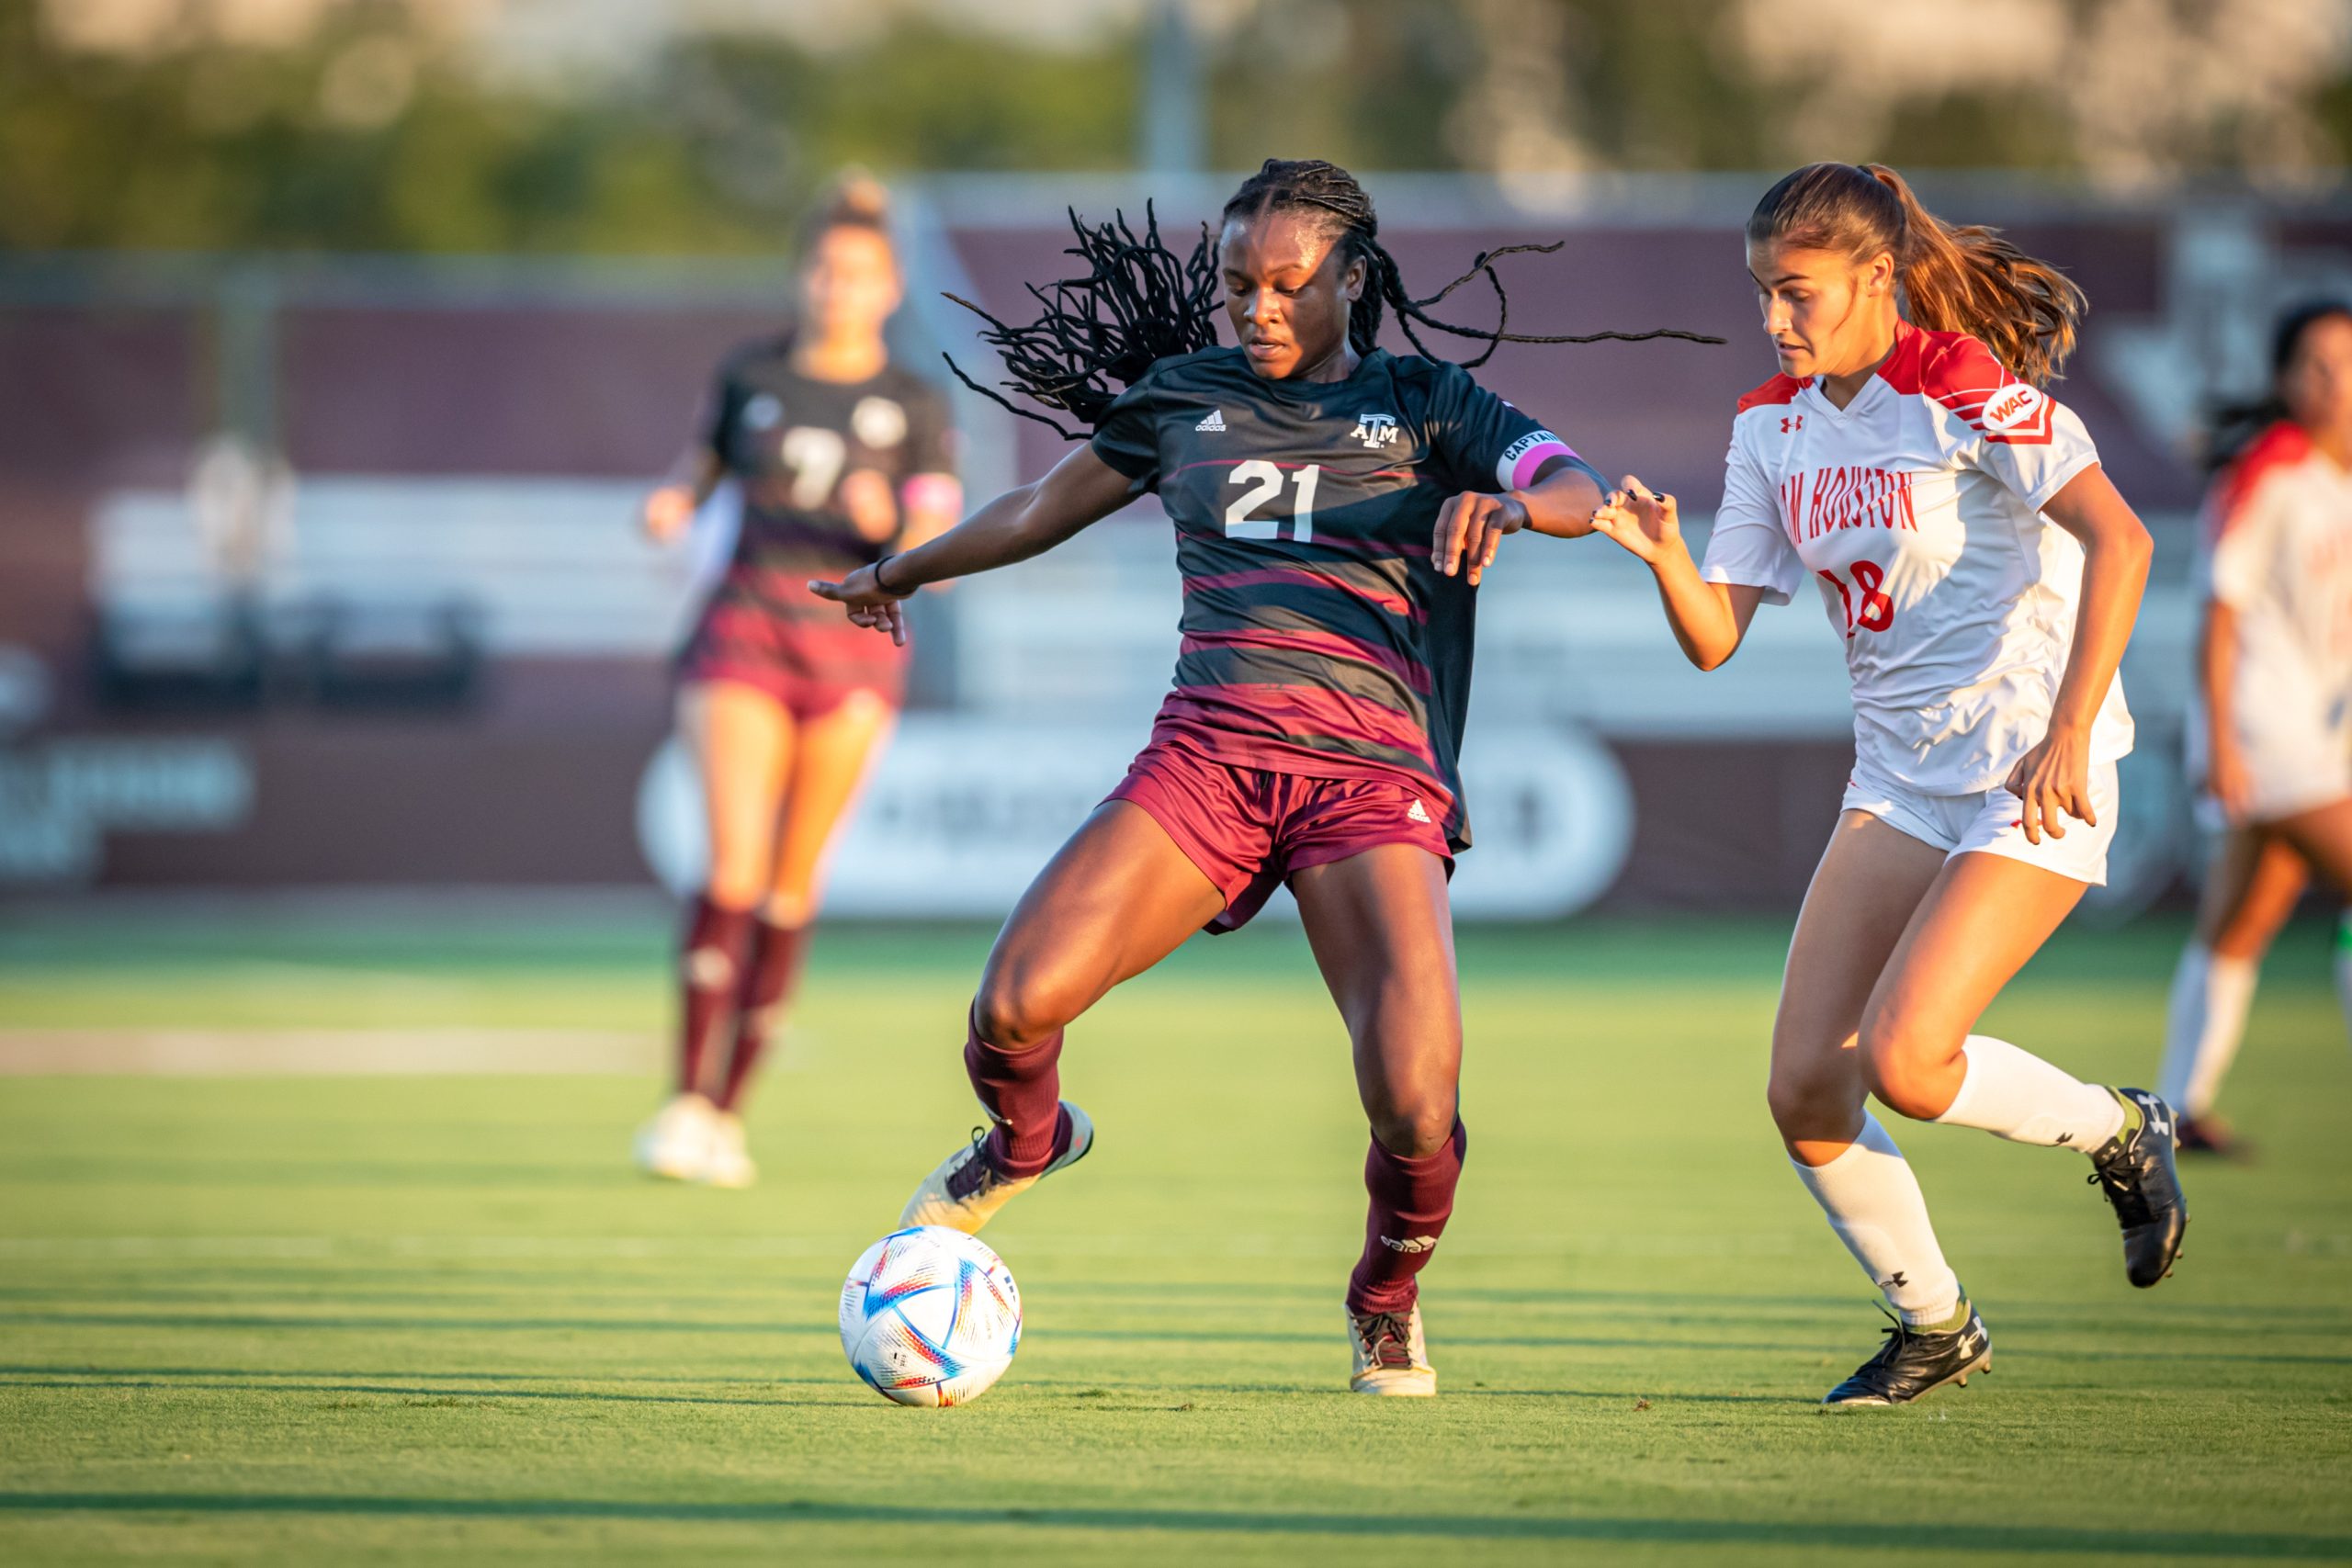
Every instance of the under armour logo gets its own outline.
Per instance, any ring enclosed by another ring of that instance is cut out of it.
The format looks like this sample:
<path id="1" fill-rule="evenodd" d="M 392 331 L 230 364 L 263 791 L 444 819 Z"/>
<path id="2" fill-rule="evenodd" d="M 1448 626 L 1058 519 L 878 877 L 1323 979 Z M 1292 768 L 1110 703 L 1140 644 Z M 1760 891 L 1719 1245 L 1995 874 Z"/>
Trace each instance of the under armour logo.
<path id="1" fill-rule="evenodd" d="M 1780 423 L 1781 433 L 1789 434 L 1792 431 L 1801 432 L 1804 426 L 1804 415 L 1798 414 L 1791 417 L 1783 417 Z"/>
<path id="2" fill-rule="evenodd" d="M 1438 1237 L 1425 1235 L 1409 1237 L 1401 1240 L 1383 1235 L 1379 1238 L 1383 1245 L 1397 1252 L 1408 1254 L 1420 1254 L 1432 1250 L 1438 1243 Z"/>
<path id="3" fill-rule="evenodd" d="M 1378 448 L 1390 443 L 1396 434 L 1397 422 L 1395 416 L 1380 413 L 1368 413 L 1362 415 L 1351 436 L 1369 448 Z"/>
<path id="4" fill-rule="evenodd" d="M 1903 1271 L 1897 1271 L 1887 1280 L 1880 1281 L 1881 1288 L 1889 1290 L 1902 1288 L 1907 1285 L 1907 1277 Z"/>

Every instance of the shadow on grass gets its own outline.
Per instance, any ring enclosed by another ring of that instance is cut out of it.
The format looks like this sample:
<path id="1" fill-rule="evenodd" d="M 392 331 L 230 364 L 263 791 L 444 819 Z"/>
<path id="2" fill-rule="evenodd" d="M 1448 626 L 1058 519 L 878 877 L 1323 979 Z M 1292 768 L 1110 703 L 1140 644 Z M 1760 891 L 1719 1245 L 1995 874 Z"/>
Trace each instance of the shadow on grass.
<path id="1" fill-rule="evenodd" d="M 398 1315 L 394 1314 L 195 1314 L 0 1311 L 0 1325 L 143 1328 L 182 1331 L 495 1332 L 599 1332 L 638 1335 L 762 1335 L 831 1338 L 838 1331 L 831 1322 L 565 1317 Z M 1447 1346 L 1524 1349 L 1634 1349 L 1819 1355 L 1828 1348 L 1819 1341 L 1553 1334 L 1496 1335 L 1448 1334 Z M 2065 1348 L 2044 1352 L 2054 1361 L 2352 1366 L 2352 1354 L 2206 1350 Z M 1145 1327 L 1129 1329 L 1058 1326 L 1052 1331 L 1057 1339 L 1102 1343 L 1321 1345 L 1332 1337 L 1320 1332 Z"/>
<path id="2" fill-rule="evenodd" d="M 0 1492 L 0 1511 L 122 1513 L 695 1524 L 858 1524 L 934 1529 L 1000 1526 L 1056 1529 L 1253 1535 L 1639 1542 L 1875 1551 L 1907 1547 L 1976 1553 L 2071 1553 L 2173 1558 L 2339 1559 L 2352 1552 L 2352 1536 L 2243 1531 L 2148 1531 L 1952 1523 L 1901 1528 L 1827 1521 L 1474 1515 L 1263 1512 L 1220 1509 L 921 1506 L 794 1500 L 734 1503 L 643 1502 L 548 1498 L 476 1499 L 323 1495 Z"/>
<path id="3" fill-rule="evenodd" d="M 300 1393 L 379 1395 L 488 1404 L 507 1401 L 547 1401 L 778 1408 L 849 1403 L 842 1399 L 816 1400 L 707 1395 L 635 1393 L 534 1388 L 451 1388 L 430 1383 L 393 1384 L 359 1382 L 220 1382 L 104 1375 L 37 1379 L 13 1378 L 0 1383 L 0 1389 L 193 1391 L 277 1395 Z"/>

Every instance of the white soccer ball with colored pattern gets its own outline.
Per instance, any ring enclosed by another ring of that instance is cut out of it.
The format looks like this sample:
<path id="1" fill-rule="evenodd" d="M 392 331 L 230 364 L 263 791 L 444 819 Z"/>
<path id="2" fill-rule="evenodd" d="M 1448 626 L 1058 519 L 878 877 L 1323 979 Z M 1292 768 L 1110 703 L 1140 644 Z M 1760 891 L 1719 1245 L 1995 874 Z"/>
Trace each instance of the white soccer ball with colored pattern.
<path id="1" fill-rule="evenodd" d="M 1018 1289 L 1008 1268 L 992 1249 L 972 1235 L 943 1226 L 916 1226 L 886 1235 L 861 1256 L 843 1284 L 840 1305 L 842 1347 L 853 1368 L 867 1384 L 896 1403 L 942 1407 L 971 1401 L 992 1385 L 1009 1365 L 1021 1342 L 1022 1313 Z"/>

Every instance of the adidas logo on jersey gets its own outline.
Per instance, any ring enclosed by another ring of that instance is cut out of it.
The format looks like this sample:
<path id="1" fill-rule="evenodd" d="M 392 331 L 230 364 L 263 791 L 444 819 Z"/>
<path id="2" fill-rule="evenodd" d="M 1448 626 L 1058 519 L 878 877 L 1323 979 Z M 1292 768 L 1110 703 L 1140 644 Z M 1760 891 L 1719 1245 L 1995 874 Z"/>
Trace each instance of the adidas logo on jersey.
<path id="1" fill-rule="evenodd" d="M 1409 820 L 1425 824 L 1431 821 L 1423 803 L 1416 797 L 1406 814 Z"/>
<path id="2" fill-rule="evenodd" d="M 1221 433 L 1227 430 L 1221 408 L 1213 411 L 1194 426 L 1195 430 L 1201 432 Z"/>

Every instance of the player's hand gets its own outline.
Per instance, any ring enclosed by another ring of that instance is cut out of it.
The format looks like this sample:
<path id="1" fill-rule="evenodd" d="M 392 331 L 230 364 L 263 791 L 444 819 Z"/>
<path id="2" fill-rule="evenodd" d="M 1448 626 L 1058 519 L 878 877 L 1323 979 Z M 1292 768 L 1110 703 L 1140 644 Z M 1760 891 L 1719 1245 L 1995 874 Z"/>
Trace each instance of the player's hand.
<path id="1" fill-rule="evenodd" d="M 2061 817 L 2071 816 L 2088 826 L 2098 826 L 2089 787 L 2089 740 L 2086 733 L 2070 729 L 2052 732 L 2018 760 L 2004 784 L 2020 802 L 2020 822 L 2029 842 L 2039 845 L 2045 834 L 2054 840 L 2066 836 Z"/>
<path id="2" fill-rule="evenodd" d="M 852 624 L 888 634 L 896 645 L 904 646 L 908 639 L 903 610 L 903 597 L 882 587 L 877 581 L 876 566 L 869 565 L 857 569 L 839 582 L 818 580 L 809 581 L 807 588 L 818 597 L 845 605 Z"/>
<path id="3" fill-rule="evenodd" d="M 1622 488 L 1610 492 L 1591 518 L 1592 530 L 1609 536 L 1645 564 L 1653 565 L 1680 545 L 1679 509 L 1675 496 L 1653 492 L 1634 476 L 1628 475 L 1622 480 Z"/>
<path id="4" fill-rule="evenodd" d="M 2223 809 L 2230 821 L 2240 821 L 2252 798 L 2254 781 L 2243 751 L 2233 736 L 2214 735 L 2210 743 L 2211 757 L 2206 780 L 2206 790 Z"/>
<path id="5" fill-rule="evenodd" d="M 1529 520 L 1524 505 L 1513 496 L 1465 491 L 1449 498 L 1442 507 L 1435 525 L 1432 547 L 1432 561 L 1444 575 L 1455 576 L 1466 566 L 1468 583 L 1476 587 L 1494 559 L 1502 536 L 1526 527 Z"/>
<path id="6" fill-rule="evenodd" d="M 647 536 L 656 543 L 667 544 L 680 536 L 689 525 L 696 508 L 692 490 L 685 485 L 666 485 L 652 491 L 642 504 L 641 523 Z"/>

